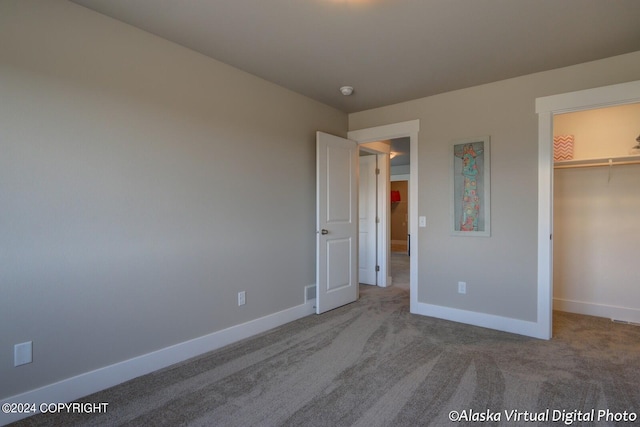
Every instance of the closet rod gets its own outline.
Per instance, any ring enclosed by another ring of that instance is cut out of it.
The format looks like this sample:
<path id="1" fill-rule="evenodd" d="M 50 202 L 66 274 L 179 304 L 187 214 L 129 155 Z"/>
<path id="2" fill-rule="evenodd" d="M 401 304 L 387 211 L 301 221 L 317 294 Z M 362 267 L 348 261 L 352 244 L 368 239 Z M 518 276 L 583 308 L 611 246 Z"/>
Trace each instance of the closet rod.
<path id="1" fill-rule="evenodd" d="M 554 165 L 554 169 L 578 168 L 593 167 L 612 166 L 623 165 L 627 165 L 640 164 L 640 160 L 633 161 L 624 161 L 609 163 L 602 162 L 598 163 L 585 164 L 567 165 Z"/>

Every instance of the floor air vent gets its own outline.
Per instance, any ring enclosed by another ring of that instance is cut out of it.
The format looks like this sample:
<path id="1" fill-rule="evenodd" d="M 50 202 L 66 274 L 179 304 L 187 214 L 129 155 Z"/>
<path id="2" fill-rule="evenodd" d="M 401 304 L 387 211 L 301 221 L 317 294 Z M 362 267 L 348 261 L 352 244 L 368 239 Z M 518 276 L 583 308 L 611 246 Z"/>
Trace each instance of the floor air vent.
<path id="1" fill-rule="evenodd" d="M 316 286 L 314 285 L 310 285 L 305 287 L 305 302 L 307 301 L 314 300 L 316 297 Z"/>

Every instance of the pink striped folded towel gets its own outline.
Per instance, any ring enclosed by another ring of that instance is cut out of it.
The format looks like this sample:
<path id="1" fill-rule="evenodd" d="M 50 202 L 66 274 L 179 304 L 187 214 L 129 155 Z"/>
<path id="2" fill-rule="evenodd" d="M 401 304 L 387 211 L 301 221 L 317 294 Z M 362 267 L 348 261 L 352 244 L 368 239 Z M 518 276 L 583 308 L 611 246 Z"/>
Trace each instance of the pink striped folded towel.
<path id="1" fill-rule="evenodd" d="M 569 160 L 573 159 L 574 135 L 559 135 L 554 137 L 554 161 L 560 161 Z"/>

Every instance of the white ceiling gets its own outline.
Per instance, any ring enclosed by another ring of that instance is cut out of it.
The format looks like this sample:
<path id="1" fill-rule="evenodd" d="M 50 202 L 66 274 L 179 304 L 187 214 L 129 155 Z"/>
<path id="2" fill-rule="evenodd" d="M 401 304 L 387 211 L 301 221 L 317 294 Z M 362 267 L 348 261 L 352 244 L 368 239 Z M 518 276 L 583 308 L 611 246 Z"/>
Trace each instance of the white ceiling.
<path id="1" fill-rule="evenodd" d="M 140 28 L 346 112 L 354 112 L 462 88 L 640 50 L 640 0 L 71 0 L 77 3 Z M 355 87 L 353 96 L 345 97 L 337 90 L 344 85 Z"/>

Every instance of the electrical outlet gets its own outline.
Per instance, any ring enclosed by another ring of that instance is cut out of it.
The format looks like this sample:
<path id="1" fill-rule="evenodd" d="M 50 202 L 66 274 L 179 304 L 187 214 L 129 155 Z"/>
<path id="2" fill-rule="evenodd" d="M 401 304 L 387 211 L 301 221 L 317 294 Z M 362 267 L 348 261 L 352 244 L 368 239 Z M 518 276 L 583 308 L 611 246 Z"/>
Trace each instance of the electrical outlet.
<path id="1" fill-rule="evenodd" d="M 20 366 L 26 364 L 32 363 L 32 341 L 22 343 L 14 345 L 14 367 Z"/>
<path id="2" fill-rule="evenodd" d="M 246 304 L 246 292 L 244 291 L 240 291 L 242 292 L 238 292 L 238 306 L 241 306 Z"/>
<path id="3" fill-rule="evenodd" d="M 464 282 L 460 281 L 459 283 L 458 281 L 458 293 L 462 294 L 466 294 L 466 282 Z"/>

